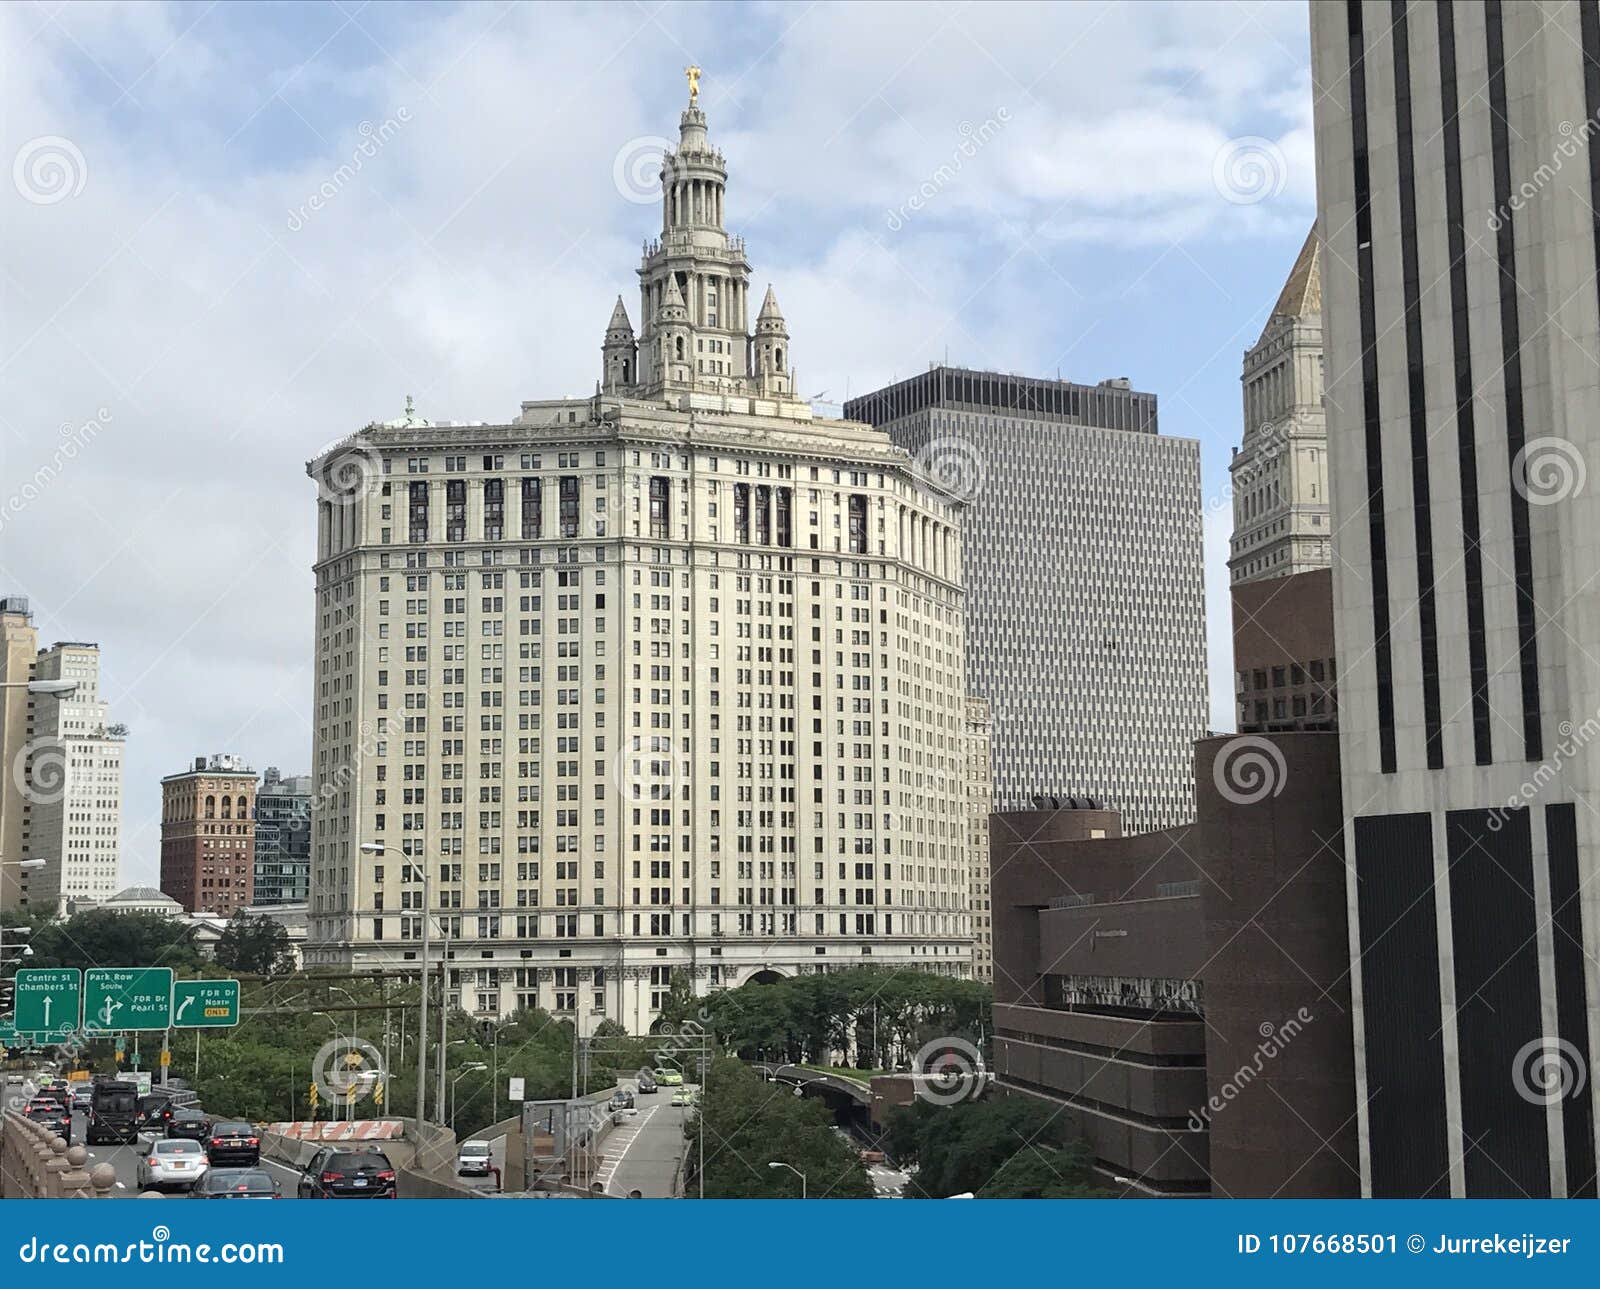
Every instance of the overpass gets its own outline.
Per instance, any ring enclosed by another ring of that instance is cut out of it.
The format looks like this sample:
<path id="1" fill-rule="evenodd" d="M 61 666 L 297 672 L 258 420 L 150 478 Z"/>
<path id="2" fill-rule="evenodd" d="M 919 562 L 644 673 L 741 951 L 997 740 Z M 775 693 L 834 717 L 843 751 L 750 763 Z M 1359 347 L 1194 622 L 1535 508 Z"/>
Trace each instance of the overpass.
<path id="1" fill-rule="evenodd" d="M 745 1061 L 746 1065 L 770 1080 L 788 1083 L 798 1088 L 803 1095 L 822 1095 L 838 1099 L 842 1104 L 834 1107 L 848 1109 L 852 1105 L 869 1111 L 873 1097 L 868 1083 L 842 1075 L 829 1073 L 793 1064 L 756 1061 Z"/>

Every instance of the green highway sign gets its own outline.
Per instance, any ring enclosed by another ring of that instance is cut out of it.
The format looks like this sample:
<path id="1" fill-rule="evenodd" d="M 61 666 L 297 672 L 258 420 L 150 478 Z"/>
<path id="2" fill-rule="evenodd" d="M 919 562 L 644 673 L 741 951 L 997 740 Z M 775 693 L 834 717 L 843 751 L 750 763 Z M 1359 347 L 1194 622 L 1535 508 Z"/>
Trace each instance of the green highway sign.
<path id="1" fill-rule="evenodd" d="M 84 972 L 84 1026 L 88 1030 L 115 1031 L 162 1030 L 170 1027 L 174 972 L 169 968 L 96 968 Z"/>
<path id="2" fill-rule="evenodd" d="M 0 1048 L 13 1048 L 23 1045 L 18 1032 L 10 1023 L 0 1023 Z"/>
<path id="3" fill-rule="evenodd" d="M 177 1028 L 235 1027 L 240 1022 L 240 985 L 238 980 L 211 980 L 179 981 L 173 985 L 172 1027 Z"/>
<path id="4" fill-rule="evenodd" d="M 18 1031 L 35 1035 L 37 1039 L 46 1041 L 73 1033 L 78 1028 L 80 1003 L 82 994 L 82 974 L 76 968 L 22 968 L 15 973 L 15 1005 L 12 1025 Z"/>

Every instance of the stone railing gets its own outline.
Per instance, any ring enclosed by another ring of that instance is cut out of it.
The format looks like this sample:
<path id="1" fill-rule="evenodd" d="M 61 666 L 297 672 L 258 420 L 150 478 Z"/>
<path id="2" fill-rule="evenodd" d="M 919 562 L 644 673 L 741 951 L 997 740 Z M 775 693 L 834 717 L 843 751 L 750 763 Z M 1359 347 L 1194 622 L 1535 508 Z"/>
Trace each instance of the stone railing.
<path id="1" fill-rule="evenodd" d="M 115 1169 L 108 1163 L 99 1164 L 91 1171 L 86 1168 L 88 1158 L 86 1147 L 79 1145 L 68 1147 L 63 1139 L 16 1111 L 6 1111 L 0 1121 L 0 1197 L 7 1199 L 30 1198 L 111 1198 L 116 1184 Z"/>

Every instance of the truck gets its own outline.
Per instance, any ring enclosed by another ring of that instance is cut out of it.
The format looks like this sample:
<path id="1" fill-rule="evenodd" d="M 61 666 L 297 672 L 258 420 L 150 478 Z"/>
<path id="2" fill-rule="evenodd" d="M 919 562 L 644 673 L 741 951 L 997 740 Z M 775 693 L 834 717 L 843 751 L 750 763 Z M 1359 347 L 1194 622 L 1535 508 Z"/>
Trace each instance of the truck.
<path id="1" fill-rule="evenodd" d="M 94 1083 L 86 1136 L 87 1144 L 116 1143 L 130 1143 L 136 1140 L 139 1097 L 137 1084 L 125 1079 L 113 1079 Z"/>

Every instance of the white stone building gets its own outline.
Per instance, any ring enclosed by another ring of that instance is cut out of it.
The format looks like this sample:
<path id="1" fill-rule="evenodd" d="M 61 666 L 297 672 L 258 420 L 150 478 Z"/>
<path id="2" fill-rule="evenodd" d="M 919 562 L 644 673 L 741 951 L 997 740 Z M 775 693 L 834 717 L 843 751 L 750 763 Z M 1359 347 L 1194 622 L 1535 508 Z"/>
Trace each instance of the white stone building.
<path id="1" fill-rule="evenodd" d="M 1257 343 L 1244 356 L 1242 373 L 1244 426 L 1242 443 L 1230 462 L 1234 521 L 1229 564 L 1232 583 L 1285 577 L 1329 566 L 1332 557 L 1325 412 L 1323 406 L 1323 336 L 1320 244 L 1314 227 L 1302 248 Z"/>
<path id="2" fill-rule="evenodd" d="M 109 706 L 100 694 L 99 647 L 92 643 L 60 642 L 39 652 L 34 669 L 34 680 L 77 680 L 78 688 L 65 698 L 35 697 L 30 704 L 28 754 L 21 772 L 29 805 L 25 822 L 24 857 L 44 859 L 46 867 L 28 874 L 28 907 L 64 911 L 69 901 L 106 899 L 119 889 L 123 731 L 109 721 Z"/>
<path id="3" fill-rule="evenodd" d="M 604 1017 L 646 1031 L 675 970 L 688 970 L 698 990 L 865 963 L 968 976 L 972 971 L 960 499 L 925 477 L 883 433 L 856 422 L 818 419 L 796 394 L 786 326 L 770 288 L 751 328 L 748 261 L 723 224 L 724 160 L 706 141 L 705 116 L 692 99 L 664 168 L 663 228 L 641 263 L 641 332 L 618 300 L 603 340 L 601 381 L 593 398 L 527 402 L 507 424 L 428 423 L 413 413 L 356 434 L 309 464 L 319 489 L 312 873 L 305 964 L 417 969 L 423 908 L 418 862 L 427 864 L 437 913 L 430 958 L 438 962 L 440 923 L 450 938 L 452 1002 L 486 1016 L 541 1005 L 591 1030 Z"/>

